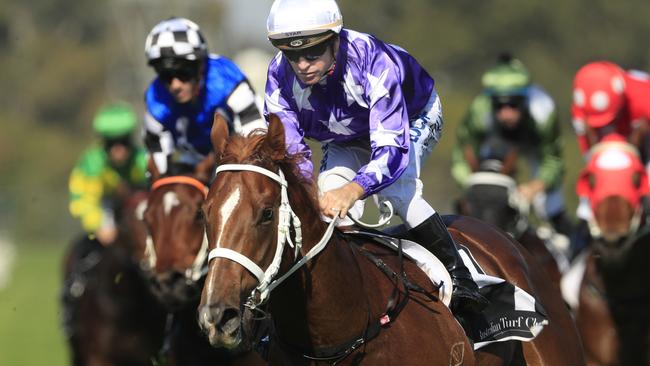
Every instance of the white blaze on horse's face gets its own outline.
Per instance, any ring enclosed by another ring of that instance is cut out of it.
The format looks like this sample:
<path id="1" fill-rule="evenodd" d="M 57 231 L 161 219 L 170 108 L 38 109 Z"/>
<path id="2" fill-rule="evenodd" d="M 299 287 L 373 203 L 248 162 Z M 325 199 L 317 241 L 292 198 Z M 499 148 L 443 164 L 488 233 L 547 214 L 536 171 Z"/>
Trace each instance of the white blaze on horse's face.
<path id="1" fill-rule="evenodd" d="M 225 201 L 220 210 L 220 219 L 221 217 L 220 226 L 217 236 L 219 241 L 216 244 L 216 248 L 220 247 L 220 243 L 222 235 L 221 234 L 227 222 L 231 216 L 238 204 L 240 200 L 240 191 L 239 187 L 233 191 Z"/>
<path id="2" fill-rule="evenodd" d="M 164 193 L 163 199 L 163 203 L 164 211 L 165 215 L 169 215 L 172 209 L 176 206 L 180 204 L 180 202 L 176 193 L 171 191 Z"/>

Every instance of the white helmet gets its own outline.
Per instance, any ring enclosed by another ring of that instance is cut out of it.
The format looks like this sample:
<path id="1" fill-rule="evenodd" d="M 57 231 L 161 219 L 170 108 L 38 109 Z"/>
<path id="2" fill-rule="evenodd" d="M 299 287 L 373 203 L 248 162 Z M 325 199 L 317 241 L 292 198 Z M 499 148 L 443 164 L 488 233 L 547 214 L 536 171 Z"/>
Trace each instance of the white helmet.
<path id="1" fill-rule="evenodd" d="M 281 49 L 292 50 L 307 48 L 323 42 L 334 35 L 339 33 L 343 26 L 342 15 L 335 0 L 275 0 L 271 8 L 267 21 L 267 34 L 269 39 L 274 46 Z"/>
<path id="2" fill-rule="evenodd" d="M 153 28 L 147 37 L 145 45 L 145 54 L 150 64 L 159 59 L 164 58 L 170 58 L 183 59 L 193 61 L 201 59 L 207 56 L 207 45 L 203 36 L 197 24 L 187 19 L 178 17 L 174 17 L 161 21 Z"/>

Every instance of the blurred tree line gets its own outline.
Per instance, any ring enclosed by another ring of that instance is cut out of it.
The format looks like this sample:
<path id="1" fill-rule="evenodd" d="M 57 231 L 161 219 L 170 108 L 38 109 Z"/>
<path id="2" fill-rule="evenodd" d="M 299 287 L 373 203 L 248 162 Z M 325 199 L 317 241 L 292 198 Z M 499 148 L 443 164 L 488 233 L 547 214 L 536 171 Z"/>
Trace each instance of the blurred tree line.
<path id="1" fill-rule="evenodd" d="M 247 29 L 223 30 L 225 7 L 237 5 L 236 0 L 198 1 L 108 0 L 82 1 L 42 0 L 16 1 L 0 0 L 0 102 L 0 229 L 9 229 L 19 240 L 66 241 L 80 229 L 67 212 L 67 176 L 80 152 L 92 141 L 91 121 L 95 110 L 103 103 L 119 99 L 131 101 L 141 112 L 144 87 L 153 76 L 145 63 L 143 50 L 145 35 L 156 22 L 172 15 L 185 16 L 197 22 L 204 30 L 212 51 L 231 57 L 249 44 L 234 43 L 228 35 Z M 411 52 L 433 75 L 442 98 L 446 122 L 442 141 L 425 167 L 426 195 L 440 211 L 449 212 L 452 199 L 458 192 L 449 175 L 449 158 L 456 125 L 473 97 L 480 89 L 480 76 L 502 51 L 509 51 L 525 63 L 536 81 L 554 96 L 561 116 L 568 169 L 565 178 L 565 194 L 570 204 L 575 201 L 573 186 L 577 172 L 582 165 L 570 123 L 571 84 L 574 73 L 583 64 L 594 59 L 608 59 L 628 68 L 650 70 L 650 49 L 645 38 L 650 32 L 650 2 L 643 0 L 610 1 L 602 0 L 453 0 L 339 0 L 347 27 L 374 34 Z M 246 10 L 267 13 L 272 0 L 259 0 L 259 8 Z"/>

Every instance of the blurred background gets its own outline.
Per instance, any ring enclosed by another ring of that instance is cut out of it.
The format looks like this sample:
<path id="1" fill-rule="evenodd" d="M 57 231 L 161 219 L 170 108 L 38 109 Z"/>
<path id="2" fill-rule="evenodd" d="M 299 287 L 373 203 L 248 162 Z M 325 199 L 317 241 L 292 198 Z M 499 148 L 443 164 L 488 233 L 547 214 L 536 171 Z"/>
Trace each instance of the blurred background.
<path id="1" fill-rule="evenodd" d="M 274 54 L 265 37 L 265 22 L 272 0 L 195 0 L 191 1 L 127 0 L 66 1 L 60 0 L 0 0 L 0 227 L 0 365 L 68 364 L 66 345 L 60 332 L 58 298 L 63 250 L 81 228 L 68 214 L 67 178 L 80 152 L 93 140 L 91 122 L 94 113 L 103 103 L 127 99 L 143 114 L 143 91 L 155 74 L 146 65 L 143 51 L 146 34 L 158 21 L 173 15 L 190 18 L 200 25 L 212 51 L 234 59 L 247 74 L 259 91 L 263 90 L 267 61 Z M 604 0 L 452 0 L 339 0 L 346 27 L 376 35 L 411 52 L 436 80 L 443 103 L 445 122 L 442 141 L 424 169 L 425 195 L 440 212 L 451 213 L 452 201 L 460 192 L 449 176 L 450 158 L 456 126 L 479 89 L 482 72 L 494 64 L 498 54 L 507 50 L 524 62 L 536 82 L 549 91 L 559 106 L 567 171 L 564 190 L 571 214 L 575 207 L 574 182 L 582 163 L 570 122 L 571 83 L 574 74 L 584 62 L 605 58 L 626 67 L 650 71 L 650 48 L 648 44 L 650 4 L 647 0 L 608 1 Z"/>

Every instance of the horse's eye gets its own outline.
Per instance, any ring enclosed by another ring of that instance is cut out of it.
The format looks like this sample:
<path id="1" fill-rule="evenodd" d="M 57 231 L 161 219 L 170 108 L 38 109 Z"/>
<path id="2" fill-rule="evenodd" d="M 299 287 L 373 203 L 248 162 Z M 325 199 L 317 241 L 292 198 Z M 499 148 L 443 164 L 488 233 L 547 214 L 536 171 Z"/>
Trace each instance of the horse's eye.
<path id="1" fill-rule="evenodd" d="M 641 177 L 639 173 L 634 173 L 633 177 L 632 178 L 634 187 L 637 188 L 639 188 L 641 184 Z"/>
<path id="2" fill-rule="evenodd" d="M 204 220 L 204 215 L 203 210 L 199 208 L 196 212 L 195 219 L 195 220 L 199 222 L 203 222 Z"/>
<path id="3" fill-rule="evenodd" d="M 265 208 L 262 213 L 262 222 L 268 222 L 272 220 L 274 216 L 274 212 L 272 208 Z"/>
<path id="4" fill-rule="evenodd" d="M 589 187 L 593 189 L 596 185 L 596 178 L 592 175 L 590 175 L 589 178 Z"/>

